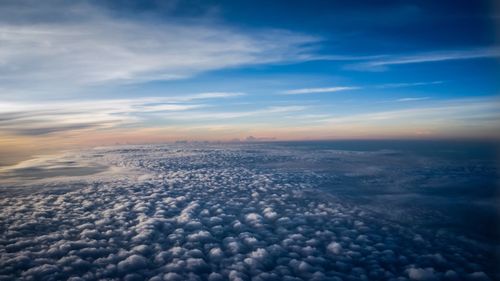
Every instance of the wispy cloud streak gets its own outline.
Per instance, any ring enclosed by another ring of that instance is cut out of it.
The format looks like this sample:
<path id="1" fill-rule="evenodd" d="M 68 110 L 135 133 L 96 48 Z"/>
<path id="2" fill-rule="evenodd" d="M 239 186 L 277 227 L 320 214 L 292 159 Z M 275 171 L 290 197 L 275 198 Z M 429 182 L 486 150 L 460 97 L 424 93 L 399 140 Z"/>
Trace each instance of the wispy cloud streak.
<path id="1" fill-rule="evenodd" d="M 443 81 L 431 81 L 429 82 L 420 82 L 400 83 L 392 83 L 384 84 L 376 86 L 374 87 L 377 88 L 383 89 L 390 88 L 398 88 L 409 87 L 422 86 L 435 85 L 442 84 L 445 82 Z"/>
<path id="2" fill-rule="evenodd" d="M 316 121 L 331 124 L 377 124 L 382 125 L 387 122 L 404 125 L 405 124 L 431 124 L 438 125 L 444 122 L 449 125 L 453 124 L 453 121 L 459 121 L 467 122 L 467 120 L 471 120 L 475 121 L 475 118 L 480 117 L 486 120 L 500 120 L 500 114 L 497 109 L 500 104 L 499 99 L 465 99 L 461 100 L 452 100 L 444 101 L 431 105 L 427 105 L 403 109 L 391 110 L 358 114 L 353 114 L 326 118 Z M 474 122 L 476 125 L 480 125 Z"/>
<path id="3" fill-rule="evenodd" d="M 8 132 L 12 134 L 27 135 L 40 135 L 65 131 L 106 129 L 135 124 L 139 124 L 144 121 L 144 115 L 159 114 L 164 114 L 168 112 L 184 112 L 211 106 L 206 103 L 199 103 L 199 101 L 208 101 L 212 99 L 220 99 L 231 98 L 244 95 L 243 93 L 217 92 L 204 93 L 173 97 L 149 97 L 130 99 L 108 99 L 80 101 L 71 100 L 67 101 L 45 102 L 0 102 L 0 132 Z"/>
<path id="4" fill-rule="evenodd" d="M 6 90 L 29 86 L 33 89 L 42 86 L 46 86 L 53 90 L 58 87 L 79 87 L 91 85 L 134 83 L 156 80 L 172 80 L 190 77 L 201 72 L 248 65 L 308 60 L 314 56 L 310 44 L 320 41 L 317 37 L 281 30 L 270 29 L 254 30 L 241 30 L 208 20 L 202 19 L 187 21 L 164 19 L 159 23 L 159 19 L 130 17 L 122 18 L 114 16 L 102 9 L 90 5 L 74 7 L 66 3 L 69 7 L 58 9 L 25 10 L 24 18 L 7 21 L 0 20 L 0 81 Z M 49 19 L 64 17 L 64 22 L 54 22 Z M 6 12 L 0 12 L 0 16 L 8 16 Z"/>
<path id="5" fill-rule="evenodd" d="M 252 110 L 232 111 L 203 112 L 190 112 L 190 114 L 180 114 L 172 112 L 170 113 L 162 114 L 163 118 L 174 120 L 197 121 L 225 120 L 237 119 L 249 117 L 256 118 L 269 118 L 270 116 L 281 115 L 303 111 L 308 108 L 305 106 L 290 105 L 288 106 L 268 106 L 261 109 Z"/>
<path id="6" fill-rule="evenodd" d="M 297 89 L 289 90 L 282 92 L 282 94 L 289 95 L 311 94 L 322 93 L 327 93 L 352 90 L 360 89 L 360 87 L 348 86 L 340 86 L 338 87 L 334 87 L 314 88 L 309 88 Z"/>
<path id="7" fill-rule="evenodd" d="M 402 98 L 395 100 L 398 102 L 405 102 L 418 101 L 427 100 L 431 98 L 429 97 L 410 97 L 408 98 Z"/>
<path id="8" fill-rule="evenodd" d="M 403 55 L 385 56 L 375 59 L 371 59 L 355 64 L 350 64 L 347 68 L 359 70 L 385 70 L 387 67 L 395 65 L 414 64 L 423 63 L 460 60 L 487 58 L 493 58 L 500 57 L 500 48 L 479 48 L 478 49 L 462 50 L 451 50 L 431 52 Z"/>

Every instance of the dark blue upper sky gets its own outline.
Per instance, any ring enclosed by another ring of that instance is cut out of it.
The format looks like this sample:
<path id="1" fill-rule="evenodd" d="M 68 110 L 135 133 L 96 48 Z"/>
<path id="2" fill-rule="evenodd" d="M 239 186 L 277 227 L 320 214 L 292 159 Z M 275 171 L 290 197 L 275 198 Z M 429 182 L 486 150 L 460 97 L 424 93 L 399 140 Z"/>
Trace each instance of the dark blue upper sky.
<path id="1" fill-rule="evenodd" d="M 481 0 L 475 1 L 452 0 L 436 1 L 388 1 L 299 1 L 295 0 L 259 1 L 187 1 L 139 1 L 126 3 L 106 0 L 106 6 L 122 16 L 155 14 L 161 17 L 196 18 L 202 16 L 212 16 L 218 20 L 243 28 L 265 28 L 269 27 L 285 29 L 320 35 L 327 38 L 336 47 L 328 50 L 358 52 L 362 54 L 383 52 L 408 51 L 427 49 L 483 46 L 496 44 L 494 22 L 497 20 L 493 2 Z"/>

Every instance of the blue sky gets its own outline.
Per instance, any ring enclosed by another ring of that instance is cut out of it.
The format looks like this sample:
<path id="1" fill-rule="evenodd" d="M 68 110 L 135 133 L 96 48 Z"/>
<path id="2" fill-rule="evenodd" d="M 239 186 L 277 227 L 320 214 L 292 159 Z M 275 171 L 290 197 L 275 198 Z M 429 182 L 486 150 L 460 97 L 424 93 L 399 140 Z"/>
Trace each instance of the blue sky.
<path id="1" fill-rule="evenodd" d="M 250 136 L 283 139 L 393 138 L 498 138 L 498 60 L 500 56 L 495 27 L 500 14 L 492 1 L 139 1 L 1 1 L 0 6 L 0 119 L 1 144 L 8 145 L 22 138 L 26 141 L 56 140 L 87 143 L 142 142 L 184 139 L 225 140 Z"/>

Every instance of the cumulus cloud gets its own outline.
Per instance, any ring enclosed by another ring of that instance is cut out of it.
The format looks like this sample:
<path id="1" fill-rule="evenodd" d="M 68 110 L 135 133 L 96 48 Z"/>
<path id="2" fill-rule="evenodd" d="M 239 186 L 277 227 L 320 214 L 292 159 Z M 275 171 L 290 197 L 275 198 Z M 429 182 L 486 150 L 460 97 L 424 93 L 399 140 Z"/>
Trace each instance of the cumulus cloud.
<path id="1" fill-rule="evenodd" d="M 434 270 L 433 268 L 424 268 L 426 269 L 418 268 L 410 268 L 408 271 L 408 275 L 411 280 L 430 281 L 435 280 L 437 279 L 435 275 Z"/>
<path id="2" fill-rule="evenodd" d="M 342 247 L 339 243 L 335 242 L 331 242 L 333 243 L 328 244 L 327 248 L 329 252 L 330 252 L 334 254 L 338 254 L 337 255 L 341 253 L 342 251 Z"/>
<path id="3" fill-rule="evenodd" d="M 124 260 L 118 263 L 118 270 L 125 273 L 130 272 L 134 272 L 143 269 L 147 266 L 147 260 L 143 257 L 139 255 L 131 255 Z"/>
<path id="4" fill-rule="evenodd" d="M 418 231 L 413 227 L 382 219 L 380 213 L 346 203 L 315 188 L 325 181 L 324 173 L 270 170 L 268 166 L 257 163 L 283 163 L 294 159 L 299 162 L 339 159 L 340 166 L 350 168 L 349 162 L 369 159 L 378 165 L 384 152 L 313 151 L 299 152 L 282 147 L 275 149 L 254 144 L 219 146 L 160 145 L 150 146 L 120 146 L 68 153 L 64 159 L 76 163 L 95 162 L 112 167 L 117 173 L 115 177 L 93 175 L 76 180 L 56 178 L 26 185 L 24 180 L 0 188 L 0 280 L 97 280 L 392 280 L 438 280 L 442 279 L 475 280 L 488 280 L 492 268 L 483 248 L 457 237 Z M 47 158 L 45 166 L 59 165 Z M 335 180 L 339 179 L 342 173 L 335 173 Z M 363 173 L 363 181 L 371 178 Z M 137 177 L 135 172 L 148 176 Z"/>

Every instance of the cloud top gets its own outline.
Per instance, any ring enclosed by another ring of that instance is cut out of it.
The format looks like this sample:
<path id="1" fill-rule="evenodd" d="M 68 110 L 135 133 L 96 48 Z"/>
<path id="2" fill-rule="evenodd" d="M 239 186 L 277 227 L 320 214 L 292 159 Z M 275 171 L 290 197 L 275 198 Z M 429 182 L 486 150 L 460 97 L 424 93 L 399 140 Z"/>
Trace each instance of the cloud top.
<path id="1" fill-rule="evenodd" d="M 387 213 L 351 204 L 317 188 L 329 178 L 324 172 L 316 173 L 314 168 L 323 158 L 343 165 L 335 165 L 337 172 L 329 176 L 337 182 L 345 178 L 350 186 L 356 178 L 365 183 L 374 178 L 387 184 L 394 184 L 394 178 L 408 180 L 403 164 L 398 171 L 382 169 L 365 169 L 365 165 L 378 167 L 382 159 L 402 163 L 394 152 L 382 151 L 369 152 L 363 151 L 304 150 L 303 143 L 297 151 L 288 146 L 240 144 L 219 146 L 164 145 L 146 146 L 119 146 L 69 153 L 62 159 L 66 162 L 98 162 L 118 171 L 115 176 L 96 174 L 74 178 L 50 178 L 42 182 L 21 180 L 16 184 L 0 186 L 0 280 L 44 280 L 49 279 L 82 280 L 108 279 L 115 280 L 226 280 L 435 280 L 487 280 L 493 271 L 485 249 L 470 241 L 445 232 L 423 231 L 407 221 L 403 224 L 384 219 Z M 269 163 L 288 163 L 291 159 L 299 163 L 316 163 L 302 171 L 270 168 Z M 30 165 L 48 169 L 57 168 L 59 162 L 49 158 Z M 428 167 L 435 162 L 423 161 L 422 165 Z"/>

